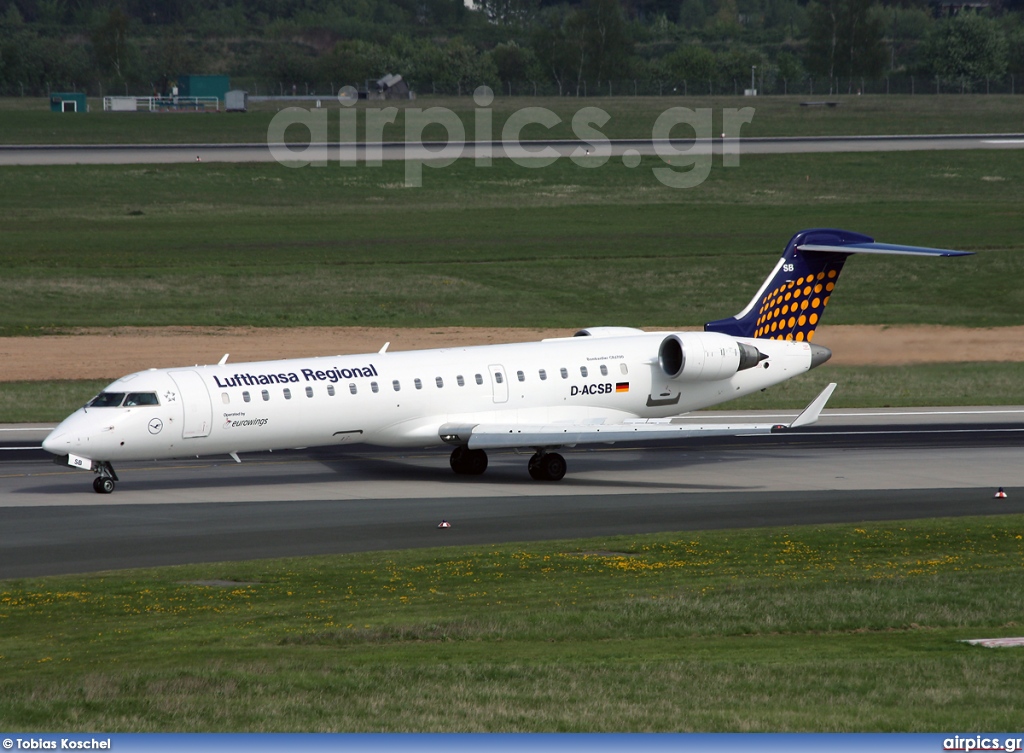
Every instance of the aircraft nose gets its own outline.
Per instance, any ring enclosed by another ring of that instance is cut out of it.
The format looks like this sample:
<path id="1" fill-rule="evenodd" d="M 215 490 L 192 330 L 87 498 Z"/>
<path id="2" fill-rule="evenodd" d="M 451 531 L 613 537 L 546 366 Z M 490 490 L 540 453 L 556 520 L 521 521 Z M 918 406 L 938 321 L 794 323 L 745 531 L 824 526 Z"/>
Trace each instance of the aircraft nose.
<path id="1" fill-rule="evenodd" d="M 62 455 L 67 454 L 70 444 L 68 436 L 66 432 L 57 429 L 52 432 L 43 440 L 42 445 L 43 449 L 48 452 L 55 455 Z"/>

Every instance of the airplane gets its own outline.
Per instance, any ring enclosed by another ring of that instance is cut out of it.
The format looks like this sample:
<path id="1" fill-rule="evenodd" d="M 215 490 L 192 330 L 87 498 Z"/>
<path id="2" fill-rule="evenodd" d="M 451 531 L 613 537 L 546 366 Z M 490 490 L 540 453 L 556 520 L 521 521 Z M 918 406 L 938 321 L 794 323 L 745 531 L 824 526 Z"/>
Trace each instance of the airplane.
<path id="1" fill-rule="evenodd" d="M 109 495 L 118 480 L 112 462 L 227 454 L 240 463 L 239 453 L 360 443 L 392 447 L 453 446 L 449 463 L 456 474 L 474 476 L 486 471 L 489 449 L 533 449 L 528 474 L 537 481 L 559 481 L 568 469 L 559 449 L 583 444 L 781 432 L 815 422 L 836 385 L 831 383 L 792 423 L 699 424 L 679 420 L 680 414 L 713 406 L 781 383 L 826 363 L 832 351 L 811 341 L 846 261 L 852 254 L 901 254 L 917 256 L 963 256 L 970 252 L 880 243 L 865 235 L 836 229 L 810 229 L 794 234 L 778 262 L 747 306 L 735 316 L 706 323 L 703 331 L 648 332 L 630 327 L 591 327 L 572 336 L 535 342 L 388 353 L 386 344 L 378 353 L 230 364 L 226 355 L 215 365 L 152 369 L 121 377 L 57 426 L 42 443 L 57 463 L 94 472 L 94 491 Z"/>

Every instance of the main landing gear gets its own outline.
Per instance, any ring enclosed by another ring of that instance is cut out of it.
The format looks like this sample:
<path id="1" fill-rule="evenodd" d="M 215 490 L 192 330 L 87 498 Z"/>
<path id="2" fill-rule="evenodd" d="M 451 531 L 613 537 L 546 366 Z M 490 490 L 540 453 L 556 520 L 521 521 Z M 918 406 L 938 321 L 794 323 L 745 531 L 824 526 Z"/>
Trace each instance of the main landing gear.
<path id="1" fill-rule="evenodd" d="M 118 479 L 111 464 L 107 461 L 102 461 L 97 463 L 94 469 L 98 476 L 94 479 L 93 486 L 94 491 L 99 494 L 109 494 L 113 492 L 115 488 L 115 483 Z"/>
<path id="2" fill-rule="evenodd" d="M 565 459 L 559 453 L 549 453 L 539 449 L 530 459 L 528 465 L 529 474 L 533 479 L 541 481 L 559 481 L 566 475 L 567 465 Z M 488 460 L 485 450 L 473 449 L 460 445 L 453 450 L 450 459 L 450 465 L 455 473 L 461 475 L 482 475 L 488 466 Z"/>
<path id="3" fill-rule="evenodd" d="M 567 468 L 566 460 L 559 453 L 547 453 L 543 451 L 538 451 L 529 459 L 528 468 L 529 474 L 533 479 L 543 481 L 559 481 L 565 476 Z"/>
<path id="4" fill-rule="evenodd" d="M 455 473 L 461 475 L 482 475 L 488 466 L 488 459 L 485 450 L 473 450 L 464 445 L 460 445 L 453 450 L 450 459 L 450 465 Z"/>

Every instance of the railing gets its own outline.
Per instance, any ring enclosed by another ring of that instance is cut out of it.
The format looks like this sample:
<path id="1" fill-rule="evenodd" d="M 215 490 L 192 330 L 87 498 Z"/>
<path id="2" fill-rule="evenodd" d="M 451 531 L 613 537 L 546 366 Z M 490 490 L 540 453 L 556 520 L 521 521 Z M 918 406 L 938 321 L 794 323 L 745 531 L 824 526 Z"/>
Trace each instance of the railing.
<path id="1" fill-rule="evenodd" d="M 164 112 L 198 112 L 219 111 L 220 100 L 216 97 L 185 97 L 181 96 L 163 97 L 103 97 L 103 108 L 105 112 L 133 112 L 137 111 Z"/>

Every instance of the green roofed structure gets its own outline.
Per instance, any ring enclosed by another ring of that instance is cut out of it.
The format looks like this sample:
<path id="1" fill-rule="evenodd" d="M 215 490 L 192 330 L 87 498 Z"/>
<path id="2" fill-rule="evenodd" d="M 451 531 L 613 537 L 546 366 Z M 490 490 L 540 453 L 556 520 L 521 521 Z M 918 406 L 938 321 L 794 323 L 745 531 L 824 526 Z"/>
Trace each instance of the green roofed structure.
<path id="1" fill-rule="evenodd" d="M 50 108 L 52 112 L 77 112 L 84 113 L 88 111 L 86 97 L 86 93 L 65 93 L 55 92 L 50 94 Z"/>
<path id="2" fill-rule="evenodd" d="M 220 75 L 190 75 L 177 76 L 178 92 L 179 96 L 186 97 L 216 97 L 223 103 L 226 94 L 230 87 L 230 81 L 228 76 Z"/>

